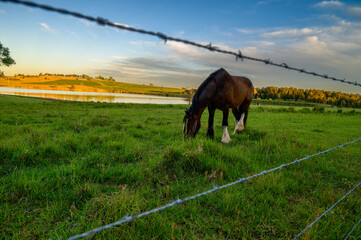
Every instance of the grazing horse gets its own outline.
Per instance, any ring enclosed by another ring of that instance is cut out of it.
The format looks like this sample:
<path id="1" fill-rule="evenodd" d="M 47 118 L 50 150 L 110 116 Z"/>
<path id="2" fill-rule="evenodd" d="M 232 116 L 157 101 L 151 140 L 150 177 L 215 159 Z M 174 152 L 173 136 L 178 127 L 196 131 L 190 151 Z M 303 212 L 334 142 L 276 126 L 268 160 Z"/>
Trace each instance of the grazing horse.
<path id="1" fill-rule="evenodd" d="M 192 104 L 189 109 L 185 111 L 186 113 L 183 120 L 183 131 L 186 137 L 195 137 L 200 127 L 201 116 L 206 107 L 208 107 L 209 114 L 207 136 L 213 139 L 214 135 L 213 125 L 214 119 L 214 114 L 216 109 L 223 111 L 223 119 L 222 123 L 223 127 L 222 143 L 229 143 L 231 139 L 228 133 L 228 120 L 229 108 L 231 108 L 235 119 L 235 128 L 233 134 L 242 132 L 244 130 L 247 118 L 249 106 L 253 97 L 254 89 L 252 82 L 247 77 L 232 76 L 225 70 L 222 68 L 212 73 L 201 85 L 200 85 L 195 94 L 192 101 Z"/>

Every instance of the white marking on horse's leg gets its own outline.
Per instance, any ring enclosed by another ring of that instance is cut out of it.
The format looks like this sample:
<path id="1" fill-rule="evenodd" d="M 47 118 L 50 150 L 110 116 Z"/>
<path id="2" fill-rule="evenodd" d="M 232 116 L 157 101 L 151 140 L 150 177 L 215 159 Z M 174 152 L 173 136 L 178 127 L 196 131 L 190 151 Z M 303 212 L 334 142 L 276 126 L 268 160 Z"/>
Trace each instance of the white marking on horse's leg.
<path id="1" fill-rule="evenodd" d="M 235 128 L 233 133 L 231 134 L 233 135 L 237 134 L 236 133 L 238 122 L 236 118 L 237 117 L 234 117 L 235 123 Z"/>
<path id="2" fill-rule="evenodd" d="M 244 121 L 245 113 L 242 113 L 241 116 L 240 120 L 236 123 L 234 133 L 238 133 L 242 132 L 245 128 L 244 125 Z"/>
<path id="3" fill-rule="evenodd" d="M 183 126 L 183 133 L 185 131 L 186 123 L 184 123 Z"/>
<path id="4" fill-rule="evenodd" d="M 223 126 L 223 133 L 222 140 L 220 140 L 224 143 L 228 143 L 231 142 L 231 139 L 228 133 L 228 128 L 227 126 Z"/>

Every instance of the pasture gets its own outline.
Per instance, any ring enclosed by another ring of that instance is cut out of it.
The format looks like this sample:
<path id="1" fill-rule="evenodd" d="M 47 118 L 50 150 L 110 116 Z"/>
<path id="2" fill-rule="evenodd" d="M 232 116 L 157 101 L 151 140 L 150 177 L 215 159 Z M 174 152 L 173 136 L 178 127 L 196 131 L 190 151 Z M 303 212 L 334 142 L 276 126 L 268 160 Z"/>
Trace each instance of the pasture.
<path id="1" fill-rule="evenodd" d="M 206 139 L 207 111 L 202 118 L 202 126 L 196 138 L 185 141 L 182 134 L 182 120 L 186 106 L 172 105 L 151 105 L 69 102 L 7 96 L 0 96 L 0 239 L 64 239 L 100 226 L 117 221 L 128 214 L 137 214 L 168 203 L 178 198 L 184 198 L 212 188 L 280 165 L 361 137 L 360 111 L 331 109 L 318 110 L 312 107 L 251 105 L 246 129 L 241 135 L 231 136 L 232 142 L 227 145 L 221 144 L 222 128 L 222 115 L 220 111 L 215 111 L 215 140 Z M 197 199 L 108 230 L 95 234 L 92 239 L 291 239 L 332 205 L 360 181 L 361 163 L 361 143 L 357 142 L 323 155 Z M 301 239 L 343 239 L 361 217 L 361 189 L 357 189 L 301 237 Z M 359 226 L 349 239 L 357 239 L 361 234 Z M 230 133 L 234 126 L 233 115 L 229 114 Z"/>

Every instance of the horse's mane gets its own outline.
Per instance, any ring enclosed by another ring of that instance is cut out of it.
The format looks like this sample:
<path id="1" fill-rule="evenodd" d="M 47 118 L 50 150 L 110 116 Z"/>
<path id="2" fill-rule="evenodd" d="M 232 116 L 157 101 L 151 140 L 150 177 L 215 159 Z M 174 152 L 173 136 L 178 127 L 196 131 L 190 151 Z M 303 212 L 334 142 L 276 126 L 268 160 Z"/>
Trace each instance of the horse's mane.
<path id="1" fill-rule="evenodd" d="M 191 107 L 189 109 L 190 112 L 194 113 L 198 113 L 200 109 L 198 98 L 199 96 L 210 81 L 214 79 L 215 75 L 221 71 L 226 71 L 222 68 L 220 68 L 220 69 L 214 72 L 206 79 L 203 82 L 198 88 L 193 98 Z"/>

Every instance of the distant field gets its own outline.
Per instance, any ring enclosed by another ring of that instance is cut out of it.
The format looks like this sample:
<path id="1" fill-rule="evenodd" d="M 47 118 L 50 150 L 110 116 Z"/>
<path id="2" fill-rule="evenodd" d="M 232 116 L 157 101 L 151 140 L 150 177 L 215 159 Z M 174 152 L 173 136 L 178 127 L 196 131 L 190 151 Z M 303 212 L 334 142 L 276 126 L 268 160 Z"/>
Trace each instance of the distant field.
<path id="1" fill-rule="evenodd" d="M 202 126 L 196 139 L 184 140 L 181 131 L 185 105 L 147 105 L 57 101 L 0 95 L 0 239 L 64 239 L 118 220 L 128 214 L 137 214 L 168 203 L 179 198 L 184 198 L 236 180 L 333 147 L 361 137 L 361 113 L 352 109 L 325 108 L 320 110 L 323 106 L 269 106 L 263 102 L 259 105 L 252 105 L 245 132 L 232 137 L 232 143 L 226 146 L 220 142 L 222 132 L 220 111 L 216 111 L 215 122 L 215 140 L 206 139 L 207 110 L 202 118 Z M 172 208 L 95 234 L 92 239 L 291 239 L 332 205 L 360 181 L 361 163 L 361 141 L 247 182 L 231 187 Z M 357 189 L 301 237 L 301 239 L 343 239 L 361 217 L 361 189 Z M 358 239 L 361 233 L 359 226 L 349 239 Z M 230 132 L 234 126 L 233 117 L 230 113 Z"/>
<path id="2" fill-rule="evenodd" d="M 189 97 L 190 95 L 185 93 L 183 89 L 177 88 L 159 87 L 155 86 L 132 84 L 112 81 L 93 79 L 95 78 L 84 78 L 61 76 L 50 76 L 45 75 L 41 76 L 16 76 L 0 77 L 0 86 L 9 87 L 52 90 L 73 91 L 98 92 L 128 93 L 146 94 L 150 94 L 174 96 Z"/>

